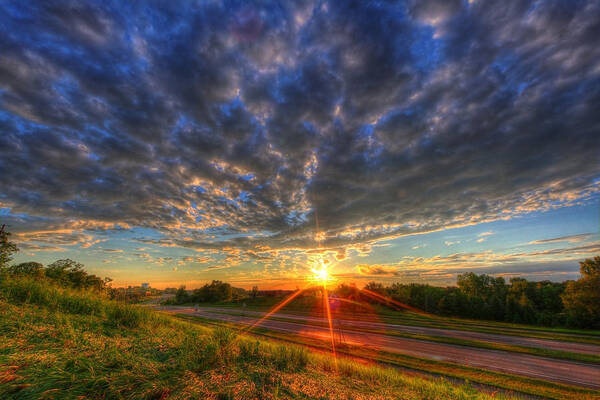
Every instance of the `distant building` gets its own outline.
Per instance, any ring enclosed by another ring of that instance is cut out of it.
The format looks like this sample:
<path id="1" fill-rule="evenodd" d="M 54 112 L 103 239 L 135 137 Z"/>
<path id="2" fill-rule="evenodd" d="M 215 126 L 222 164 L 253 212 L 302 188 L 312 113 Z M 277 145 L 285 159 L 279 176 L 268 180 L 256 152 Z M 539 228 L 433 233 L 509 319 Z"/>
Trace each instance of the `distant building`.
<path id="1" fill-rule="evenodd" d="M 150 288 L 149 287 L 149 283 L 141 283 L 141 287 L 144 289 Z"/>

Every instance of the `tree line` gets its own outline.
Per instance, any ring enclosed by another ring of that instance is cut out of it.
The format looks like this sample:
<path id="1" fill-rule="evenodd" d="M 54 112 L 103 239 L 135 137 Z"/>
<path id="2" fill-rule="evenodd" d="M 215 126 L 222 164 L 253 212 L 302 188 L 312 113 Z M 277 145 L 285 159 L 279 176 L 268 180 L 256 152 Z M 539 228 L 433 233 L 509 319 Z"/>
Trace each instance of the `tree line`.
<path id="1" fill-rule="evenodd" d="M 109 289 L 109 285 L 112 280 L 109 278 L 101 278 L 93 274 L 86 272 L 83 264 L 69 259 L 64 259 L 58 260 L 46 266 L 37 262 L 25 262 L 17 264 L 11 264 L 14 254 L 18 252 L 18 248 L 14 243 L 9 241 L 10 232 L 2 231 L 0 234 L 0 279 L 7 277 L 27 277 L 35 279 L 45 279 L 55 284 L 76 289 L 81 289 L 101 291 L 105 291 Z"/>
<path id="2" fill-rule="evenodd" d="M 535 282 L 516 277 L 510 279 L 508 283 L 501 277 L 495 277 L 485 274 L 465 273 L 458 276 L 456 287 L 437 287 L 424 284 L 407 284 L 395 283 L 390 286 L 384 286 L 380 283 L 370 282 L 365 288 L 400 302 L 427 312 L 440 315 L 552 326 L 565 326 L 583 328 L 600 328 L 600 256 L 580 262 L 581 278 L 576 281 L 556 282 L 545 281 Z M 373 302 L 372 298 L 363 296 L 362 300 Z"/>
<path id="3" fill-rule="evenodd" d="M 240 288 L 235 288 L 228 283 L 217 280 L 213 280 L 210 284 L 206 284 L 200 288 L 195 289 L 190 292 L 183 285 L 178 288 L 173 298 L 166 301 L 165 304 L 205 303 L 224 302 L 239 300 L 248 296 L 245 290 Z"/>

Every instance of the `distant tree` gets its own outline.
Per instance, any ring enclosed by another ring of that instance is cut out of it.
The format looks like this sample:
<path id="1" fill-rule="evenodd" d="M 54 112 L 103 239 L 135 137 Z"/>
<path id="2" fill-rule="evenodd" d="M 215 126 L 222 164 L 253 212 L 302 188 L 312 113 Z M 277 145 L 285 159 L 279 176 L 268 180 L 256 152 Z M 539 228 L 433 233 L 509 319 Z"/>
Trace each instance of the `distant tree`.
<path id="1" fill-rule="evenodd" d="M 95 275 L 87 273 L 84 269 L 84 265 L 70 259 L 62 259 L 54 262 L 46 267 L 45 272 L 46 277 L 63 286 L 66 286 L 78 289 L 90 289 L 101 290 L 105 288 L 108 282 L 106 278 L 102 279 Z"/>
<path id="2" fill-rule="evenodd" d="M 255 298 L 258 296 L 258 286 L 253 286 L 251 291 L 250 293 L 250 297 L 254 299 Z"/>
<path id="3" fill-rule="evenodd" d="M 377 293 L 382 294 L 386 293 L 385 292 L 385 287 L 380 283 L 376 283 L 378 282 L 370 281 L 372 282 L 368 282 L 364 287 L 364 289 Z"/>
<path id="4" fill-rule="evenodd" d="M 39 278 L 45 275 L 44 267 L 41 263 L 33 262 L 26 262 L 10 266 L 7 270 L 9 274 L 13 275 L 22 276 L 27 276 Z"/>
<path id="5" fill-rule="evenodd" d="M 10 233 L 4 230 L 0 234 L 0 269 L 7 267 L 12 260 L 14 254 L 18 252 L 18 247 L 14 243 L 9 240 Z"/>
<path id="6" fill-rule="evenodd" d="M 177 290 L 175 294 L 175 302 L 178 304 L 182 304 L 188 302 L 189 296 L 186 290 L 185 285 L 181 285 Z"/>
<path id="7" fill-rule="evenodd" d="M 568 282 L 567 286 L 561 297 L 568 317 L 568 323 L 574 326 L 596 328 L 600 328 L 600 256 L 597 256 L 592 259 L 587 259 L 580 263 L 580 272 L 582 276 L 579 280 Z"/>

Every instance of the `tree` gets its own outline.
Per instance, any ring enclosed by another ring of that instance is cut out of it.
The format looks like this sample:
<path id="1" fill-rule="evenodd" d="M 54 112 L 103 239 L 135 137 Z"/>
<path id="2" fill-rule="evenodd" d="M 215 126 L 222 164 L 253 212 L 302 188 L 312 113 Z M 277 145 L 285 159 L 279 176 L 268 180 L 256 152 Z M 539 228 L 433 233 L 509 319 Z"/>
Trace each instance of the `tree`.
<path id="1" fill-rule="evenodd" d="M 253 286 L 250 294 L 253 299 L 257 297 L 258 293 L 258 286 Z"/>
<path id="2" fill-rule="evenodd" d="M 73 282 L 73 286 L 77 287 L 81 287 L 81 282 L 85 273 L 83 270 L 83 264 L 77 262 L 70 259 L 61 259 L 47 266 L 46 271 L 46 276 L 51 279 L 63 285 L 68 286 Z"/>
<path id="3" fill-rule="evenodd" d="M 364 287 L 364 289 L 371 291 L 376 293 L 383 294 L 385 293 L 385 289 L 383 285 L 380 283 L 372 281 L 369 281 Z"/>
<path id="4" fill-rule="evenodd" d="M 61 259 L 47 266 L 45 270 L 45 276 L 63 286 L 66 286 L 78 289 L 89 289 L 102 290 L 106 288 L 108 281 L 92 274 L 88 274 L 84 269 L 84 265 L 70 259 Z"/>
<path id="5" fill-rule="evenodd" d="M 561 297 L 568 317 L 568 323 L 574 326 L 594 328 L 600 327 L 600 256 L 597 256 L 592 259 L 587 259 L 580 263 L 580 272 L 582 276 L 579 280 L 568 282 L 567 286 Z"/>
<path id="6" fill-rule="evenodd" d="M 26 262 L 10 266 L 7 270 L 9 274 L 13 275 L 34 277 L 38 278 L 44 276 L 45 273 L 43 265 L 41 263 L 33 262 Z"/>
<path id="7" fill-rule="evenodd" d="M 9 237 L 11 234 L 3 229 L 4 227 L 3 225 L 0 234 L 0 269 L 7 267 L 10 262 L 12 261 L 13 257 L 12 257 L 18 250 L 17 245 L 9 241 Z"/>
<path id="8" fill-rule="evenodd" d="M 181 285 L 177 290 L 175 294 L 175 300 L 177 304 L 182 304 L 187 302 L 189 297 L 184 285 Z"/>

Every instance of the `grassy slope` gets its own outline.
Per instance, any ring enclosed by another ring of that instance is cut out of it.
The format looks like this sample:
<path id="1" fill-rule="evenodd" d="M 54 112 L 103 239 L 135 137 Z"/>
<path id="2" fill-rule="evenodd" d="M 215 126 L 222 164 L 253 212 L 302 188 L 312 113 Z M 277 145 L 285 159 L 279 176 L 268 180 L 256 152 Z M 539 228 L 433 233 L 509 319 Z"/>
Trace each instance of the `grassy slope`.
<path id="1" fill-rule="evenodd" d="M 477 399 L 485 399 L 493 397 L 467 386 L 457 386 L 443 379 L 428 379 L 408 376 L 392 369 L 339 359 L 337 367 L 329 356 L 307 352 L 304 348 L 236 336 L 231 331 L 220 328 L 214 329 L 164 316 L 144 308 L 116 303 L 94 295 L 49 287 L 44 282 L 26 281 L 5 281 L 0 284 L 0 398 L 14 399 L 63 398 L 103 398 L 107 399 L 226 398 L 332 398 Z M 500 393 L 493 398 L 504 398 Z"/>

